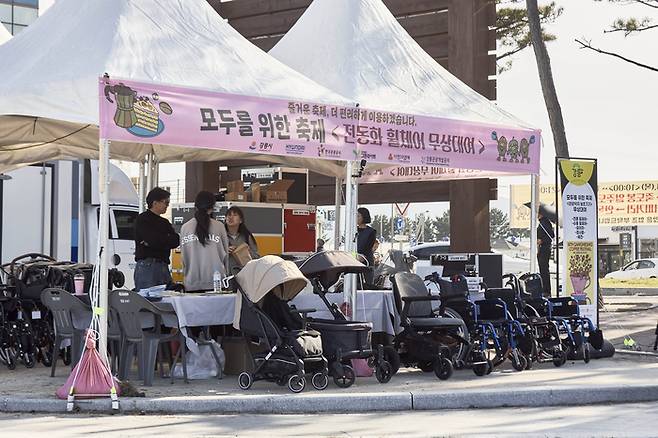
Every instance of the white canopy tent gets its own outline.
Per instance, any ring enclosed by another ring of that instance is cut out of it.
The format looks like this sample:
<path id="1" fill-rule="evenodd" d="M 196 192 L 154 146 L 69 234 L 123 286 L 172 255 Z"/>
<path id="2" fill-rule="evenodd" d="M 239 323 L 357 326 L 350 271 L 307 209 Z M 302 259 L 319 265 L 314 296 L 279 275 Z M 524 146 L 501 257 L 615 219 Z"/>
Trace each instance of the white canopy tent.
<path id="1" fill-rule="evenodd" d="M 381 0 L 314 0 L 297 22 L 269 52 L 272 56 L 306 76 L 352 100 L 363 107 L 471 122 L 479 122 L 513 127 L 532 128 L 525 123 L 476 92 L 450 73 L 423 50 L 398 22 Z M 357 193 L 348 193 L 346 205 L 357 202 Z M 347 217 L 346 229 L 355 229 L 354 218 Z M 537 182 L 533 176 L 533 187 Z M 533 222 L 533 233 L 537 225 Z M 355 182 L 351 187 L 359 187 Z"/>
<path id="2" fill-rule="evenodd" d="M 98 158 L 98 77 L 106 72 L 112 76 L 158 83 L 166 83 L 250 96 L 309 100 L 322 103 L 351 104 L 347 100 L 309 80 L 255 47 L 224 21 L 205 0 L 168 0 L 166 6 L 155 0 L 85 0 L 60 0 L 27 29 L 0 48 L 0 59 L 21 59 L 3 71 L 0 86 L 0 172 L 32 163 L 55 159 Z M 192 161 L 213 161 L 239 157 L 235 153 L 205 149 L 190 149 L 141 143 L 122 143 L 112 147 L 112 158 L 142 162 L 146 154 L 153 152 L 158 162 Z M 339 162 L 253 155 L 249 158 L 307 168 L 327 175 L 342 175 L 344 164 Z"/>
<path id="3" fill-rule="evenodd" d="M 88 158 L 100 160 L 101 223 L 99 233 L 102 248 L 106 247 L 108 228 L 108 166 L 110 157 L 141 162 L 149 152 L 160 162 L 189 161 L 212 161 L 243 157 L 242 153 L 135 142 L 99 143 L 99 108 L 98 77 L 104 74 L 157 83 L 168 83 L 220 92 L 252 96 L 348 105 L 350 101 L 309 80 L 252 45 L 224 21 L 205 0 L 169 0 L 165 7 L 157 0 L 88 0 L 84 2 L 73 0 L 59 0 L 50 10 L 18 36 L 0 47 L 0 59 L 21 59 L 3 71 L 0 86 L 0 172 L 47 160 Z M 252 159 L 308 168 L 327 175 L 343 175 L 344 162 L 293 157 L 249 154 Z M 107 309 L 107 255 L 104 250 L 101 254 L 99 284 L 101 309 Z M 100 312 L 100 332 L 107 328 L 107 313 Z M 101 333 L 101 352 L 106 352 L 105 334 Z"/>
<path id="4" fill-rule="evenodd" d="M 4 25 L 0 25 L 0 45 L 1 45 L 12 38 L 12 34 L 8 31 Z"/>

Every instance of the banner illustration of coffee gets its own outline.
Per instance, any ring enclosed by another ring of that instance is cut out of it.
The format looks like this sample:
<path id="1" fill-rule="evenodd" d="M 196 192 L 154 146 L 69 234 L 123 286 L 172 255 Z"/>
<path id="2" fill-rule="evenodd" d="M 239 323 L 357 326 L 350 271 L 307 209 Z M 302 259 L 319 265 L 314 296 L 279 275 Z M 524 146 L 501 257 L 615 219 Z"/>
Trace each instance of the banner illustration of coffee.
<path id="1" fill-rule="evenodd" d="M 562 259 L 563 268 L 561 278 L 563 290 L 580 304 L 581 314 L 590 318 L 594 324 L 598 324 L 597 316 L 598 296 L 598 262 L 597 245 L 598 241 L 597 200 L 597 181 L 596 162 L 592 160 L 573 160 L 561 159 L 558 164 L 561 183 L 561 201 L 564 238 L 564 255 Z"/>

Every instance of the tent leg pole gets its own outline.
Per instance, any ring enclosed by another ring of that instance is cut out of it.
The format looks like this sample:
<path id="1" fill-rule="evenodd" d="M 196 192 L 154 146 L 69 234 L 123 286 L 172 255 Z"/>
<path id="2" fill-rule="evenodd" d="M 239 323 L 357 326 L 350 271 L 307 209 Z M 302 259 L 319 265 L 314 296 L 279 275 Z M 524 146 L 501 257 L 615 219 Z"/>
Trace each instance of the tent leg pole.
<path id="1" fill-rule="evenodd" d="M 109 166 L 109 154 L 110 142 L 102 138 L 99 143 L 99 191 L 101 195 L 100 222 L 99 232 L 101 248 L 100 257 L 99 282 L 99 298 L 98 302 L 99 312 L 99 345 L 100 355 L 107 364 L 107 343 L 108 313 L 109 309 L 108 302 L 108 251 L 109 217 L 109 187 L 110 183 Z"/>
<path id="2" fill-rule="evenodd" d="M 335 212 L 334 235 L 334 249 L 339 250 L 341 246 L 341 217 L 342 191 L 342 179 L 337 177 L 336 176 L 335 183 Z"/>
<path id="3" fill-rule="evenodd" d="M 147 156 L 148 175 L 146 189 L 147 193 L 151 191 L 154 187 L 153 168 L 153 154 L 150 152 Z"/>
<path id="4" fill-rule="evenodd" d="M 146 184 L 145 163 L 143 158 L 139 164 L 139 212 L 141 215 L 145 210 Z"/>
<path id="5" fill-rule="evenodd" d="M 538 201 L 539 197 L 539 175 L 531 175 L 531 226 L 530 232 L 531 236 L 530 249 L 531 256 L 530 257 L 530 271 L 534 273 L 538 272 L 538 266 L 537 255 L 538 247 L 537 243 L 538 211 L 539 205 Z"/>
<path id="6" fill-rule="evenodd" d="M 356 247 L 353 242 L 353 234 L 356 228 L 354 215 L 352 210 L 353 204 L 352 175 L 353 171 L 353 161 L 347 161 L 346 165 L 345 188 L 346 186 L 345 215 L 345 230 L 344 234 L 345 242 L 345 251 L 355 255 L 356 251 Z M 353 320 L 354 312 L 352 298 L 352 292 L 354 285 L 353 280 L 354 274 L 349 274 L 344 276 L 344 301 L 348 303 L 352 312 L 351 315 L 345 315 Z"/>
<path id="7" fill-rule="evenodd" d="M 351 185 L 353 193 L 352 198 L 352 204 L 350 210 L 350 214 L 353 219 L 354 223 L 352 234 L 353 247 L 355 253 L 357 251 L 356 234 L 356 222 L 358 203 L 358 180 L 355 178 L 351 178 Z M 352 275 L 352 288 L 351 292 L 352 314 L 352 320 L 357 320 L 357 306 L 358 302 L 357 297 L 358 283 L 358 279 L 356 275 Z"/>
<path id="8" fill-rule="evenodd" d="M 85 256 L 86 246 L 85 248 L 86 221 L 84 204 L 85 182 L 85 166 L 86 160 L 79 160 L 78 187 L 78 258 L 78 263 L 82 263 L 87 261 Z"/>

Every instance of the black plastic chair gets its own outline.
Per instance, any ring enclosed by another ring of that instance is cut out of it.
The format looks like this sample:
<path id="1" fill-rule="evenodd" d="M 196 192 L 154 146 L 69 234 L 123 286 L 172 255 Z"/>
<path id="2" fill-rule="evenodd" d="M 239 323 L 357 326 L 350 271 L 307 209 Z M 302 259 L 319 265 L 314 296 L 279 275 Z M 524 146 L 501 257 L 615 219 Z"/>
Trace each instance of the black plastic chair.
<path id="1" fill-rule="evenodd" d="M 62 340 L 67 339 L 71 339 L 71 366 L 73 369 L 79 360 L 82 350 L 86 328 L 81 329 L 74 327 L 73 316 L 74 313 L 85 316 L 91 317 L 91 307 L 83 302 L 77 297 L 62 289 L 56 288 L 49 288 L 42 291 L 41 296 L 41 302 L 52 312 L 55 335 L 53 350 L 53 356 L 51 368 L 51 377 L 54 377 L 56 369 L 57 356 Z"/>
<path id="2" fill-rule="evenodd" d="M 176 315 L 172 306 L 157 306 L 138 294 L 127 290 L 116 290 L 111 293 L 109 301 L 111 310 L 115 312 L 118 317 L 122 338 L 119 365 L 119 379 L 126 379 L 129 375 L 136 346 L 141 343 L 141 357 L 139 361 L 139 370 L 143 376 L 144 386 L 152 386 L 157 358 L 160 344 L 174 340 L 179 341 L 180 347 L 170 367 L 170 374 L 173 383 L 173 370 L 180 357 L 182 362 L 184 379 L 187 384 L 186 351 L 185 338 L 179 329 L 174 333 L 161 333 L 162 315 Z M 153 329 L 142 329 L 141 314 L 150 313 L 155 319 Z"/>

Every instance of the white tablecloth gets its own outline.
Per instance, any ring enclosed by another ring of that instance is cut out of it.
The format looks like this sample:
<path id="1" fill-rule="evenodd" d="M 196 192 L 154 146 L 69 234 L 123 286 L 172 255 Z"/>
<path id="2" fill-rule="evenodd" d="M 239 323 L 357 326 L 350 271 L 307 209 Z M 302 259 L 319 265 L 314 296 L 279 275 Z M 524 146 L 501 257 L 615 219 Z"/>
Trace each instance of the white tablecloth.
<path id="1" fill-rule="evenodd" d="M 373 332 L 384 332 L 390 335 L 400 331 L 399 326 L 399 316 L 396 310 L 392 291 L 388 290 L 362 290 L 357 292 L 357 320 L 365 322 L 371 322 L 373 325 Z M 326 306 L 319 296 L 312 293 L 300 293 L 291 303 L 300 309 L 315 309 L 318 311 L 308 315 L 310 317 L 331 319 L 333 318 Z M 332 293 L 326 295 L 329 302 L 340 305 L 343 301 L 343 297 L 342 293 Z"/>
<path id="2" fill-rule="evenodd" d="M 229 325 L 233 322 L 236 294 L 220 294 L 214 295 L 192 294 L 186 294 L 181 296 L 163 297 L 162 302 L 171 304 L 175 311 L 178 319 L 178 325 L 186 338 L 186 343 L 188 347 L 194 354 L 198 354 L 198 347 L 195 341 L 188 334 L 187 327 L 200 327 L 216 325 Z M 165 317 L 163 321 L 165 325 L 172 326 L 174 321 L 170 321 Z"/>

